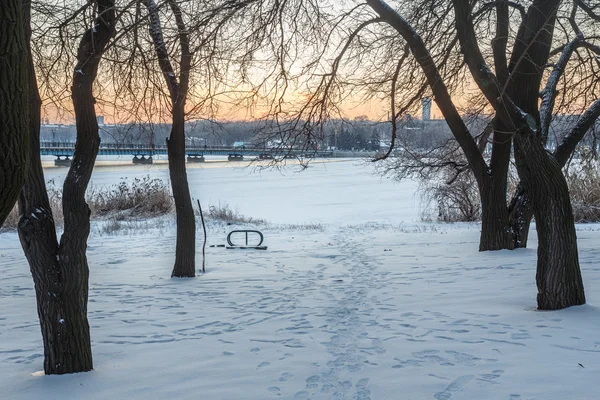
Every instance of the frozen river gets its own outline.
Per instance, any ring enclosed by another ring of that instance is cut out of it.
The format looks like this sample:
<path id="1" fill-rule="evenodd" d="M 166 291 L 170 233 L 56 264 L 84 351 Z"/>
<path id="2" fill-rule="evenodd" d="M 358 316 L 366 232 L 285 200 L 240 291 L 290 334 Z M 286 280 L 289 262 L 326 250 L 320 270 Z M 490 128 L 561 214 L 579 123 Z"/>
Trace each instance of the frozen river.
<path id="1" fill-rule="evenodd" d="M 247 167 L 225 162 L 208 162 L 204 164 L 188 164 L 188 177 L 192 197 L 200 200 L 205 208 L 211 205 L 226 204 L 248 217 L 261 218 L 273 223 L 289 224 L 302 223 L 351 224 L 375 221 L 380 222 L 413 222 L 419 219 L 417 184 L 411 181 L 398 182 L 382 178 L 375 173 L 373 165 L 360 160 L 339 160 L 313 161 L 307 169 L 301 171 L 299 165 L 289 165 L 281 169 L 259 169 L 254 166 Z M 169 181 L 168 165 L 164 164 L 155 164 L 151 166 L 129 165 L 107 166 L 97 167 L 94 171 L 91 184 L 97 187 L 115 185 L 124 179 L 130 180 L 147 176 Z M 46 168 L 45 173 L 47 180 L 52 179 L 59 185 L 67 172 L 67 168 Z"/>
<path id="2" fill-rule="evenodd" d="M 174 260 L 175 223 L 90 236 L 87 252 L 90 268 L 88 313 L 94 358 L 94 372 L 57 376 L 42 376 L 43 354 L 33 283 L 16 231 L 0 234 L 0 383 L 2 400 L 76 399 L 213 400 L 245 399 L 346 400 L 415 399 L 553 400 L 598 398 L 600 308 L 599 225 L 578 225 L 578 245 L 588 305 L 552 312 L 535 312 L 536 232 L 530 232 L 530 248 L 511 251 L 478 252 L 479 224 L 419 224 L 415 182 L 396 183 L 373 174 L 373 165 L 349 160 L 324 162 L 314 163 L 303 173 L 294 168 L 256 172 L 219 162 L 190 166 L 189 177 L 193 194 L 207 204 L 227 203 L 246 215 L 266 219 L 274 223 L 264 228 L 267 251 L 240 251 L 208 246 L 206 250 L 207 270 L 195 279 L 169 279 Z M 123 179 L 147 176 L 168 180 L 167 166 L 159 165 L 98 167 L 93 174 L 94 186 L 113 185 Z M 230 227 L 216 221 L 208 225 L 208 244 L 223 244 Z M 67 169 L 48 168 L 46 178 L 63 178 Z M 275 224 L 321 222 L 324 227 L 290 227 Z M 391 222 L 387 224 L 358 224 L 370 221 Z"/>

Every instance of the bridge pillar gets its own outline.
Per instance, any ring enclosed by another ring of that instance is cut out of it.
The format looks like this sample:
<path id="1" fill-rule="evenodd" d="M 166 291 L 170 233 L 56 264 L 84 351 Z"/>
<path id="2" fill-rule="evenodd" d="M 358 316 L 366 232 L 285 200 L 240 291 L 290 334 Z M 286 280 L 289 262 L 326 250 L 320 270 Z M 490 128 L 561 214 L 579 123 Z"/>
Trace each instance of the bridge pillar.
<path id="1" fill-rule="evenodd" d="M 57 157 L 55 160 L 55 166 L 60 167 L 70 167 L 71 165 L 72 160 L 67 156 L 64 156 L 64 158 L 61 158 L 61 156 L 55 156 Z"/>
<path id="2" fill-rule="evenodd" d="M 205 162 L 205 157 L 202 155 L 199 156 L 195 155 L 189 155 L 191 156 L 187 156 L 187 161 L 190 163 L 201 163 Z"/>
<path id="3" fill-rule="evenodd" d="M 229 154 L 228 159 L 228 161 L 243 161 L 244 159 L 243 155 L 241 154 Z"/>
<path id="4" fill-rule="evenodd" d="M 143 154 L 140 158 L 136 155 L 135 155 L 132 160 L 133 164 L 153 164 L 153 160 L 152 156 L 148 156 L 147 159 Z"/>

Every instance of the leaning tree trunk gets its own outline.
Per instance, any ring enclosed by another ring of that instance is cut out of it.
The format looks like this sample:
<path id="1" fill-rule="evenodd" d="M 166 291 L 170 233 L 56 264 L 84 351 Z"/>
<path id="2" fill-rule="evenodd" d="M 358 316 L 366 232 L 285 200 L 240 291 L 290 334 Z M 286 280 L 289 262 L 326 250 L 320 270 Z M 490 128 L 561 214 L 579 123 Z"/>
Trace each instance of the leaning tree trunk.
<path id="1" fill-rule="evenodd" d="M 28 130 L 27 121 L 28 113 L 27 90 L 27 53 L 21 0 L 9 0 L 2 3 L 0 7 L 0 227 L 2 225 L 15 204 L 26 178 L 29 152 Z"/>
<path id="2" fill-rule="evenodd" d="M 30 101 L 32 105 L 30 128 L 32 132 L 32 144 L 31 155 L 36 161 L 30 173 L 20 201 L 21 218 L 19 226 L 19 233 L 23 249 L 30 265 L 35 285 L 39 316 L 44 346 L 44 369 L 46 374 L 60 374 L 89 371 L 93 368 L 89 326 L 87 318 L 88 283 L 89 270 L 86 255 L 87 239 L 90 229 L 89 210 L 84 197 L 99 147 L 99 139 L 92 87 L 103 51 L 114 32 L 115 19 L 114 0 L 98 0 L 98 17 L 94 22 L 95 27 L 84 34 L 78 50 L 78 60 L 73 79 L 72 95 L 76 117 L 77 139 L 73 161 L 63 187 L 63 213 L 65 217 L 64 231 L 59 244 L 45 187 L 39 152 L 39 116 L 40 104 L 32 61 L 28 70 L 31 84 Z"/>
<path id="3" fill-rule="evenodd" d="M 549 51 L 552 41 L 557 9 L 560 0 L 535 0 L 528 10 L 527 15 L 519 29 L 518 36 L 515 42 L 509 68 L 511 75 L 507 89 L 509 96 L 520 109 L 534 118 L 538 127 L 540 126 L 539 100 L 542 77 L 549 58 Z M 534 212 L 528 193 L 527 185 L 520 184 L 515 195 L 511 200 L 509 208 L 511 227 L 515 234 L 515 248 L 523 248 L 527 246 L 528 235 Z M 539 145 L 543 146 L 542 138 L 538 136 Z M 523 160 L 533 167 L 532 160 Z M 521 170 L 518 169 L 520 179 L 524 180 L 520 175 Z M 515 158 L 517 152 L 515 144 Z M 522 149 L 523 153 L 529 149 Z"/>
<path id="4" fill-rule="evenodd" d="M 539 139 L 530 135 L 517 134 L 515 141 L 515 160 L 522 183 L 529 196 L 536 219 L 536 228 L 538 235 L 538 255 L 536 279 L 538 290 L 537 300 L 539 310 L 555 310 L 586 303 L 578 257 L 577 240 L 573 216 L 567 184 L 558 162 L 547 153 Z"/>
<path id="5" fill-rule="evenodd" d="M 185 162 L 186 158 L 185 147 L 184 122 L 184 105 L 177 101 L 174 105 L 172 127 L 168 145 L 169 170 L 175 204 L 177 225 L 176 256 L 174 267 L 172 273 L 172 277 L 195 277 L 195 235 L 196 231 L 195 222 L 195 217 L 188 184 Z"/>
<path id="6" fill-rule="evenodd" d="M 538 290 L 538 308 L 548 310 L 558 309 L 586 303 L 578 257 L 577 240 L 568 187 L 560 165 L 554 157 L 547 153 L 539 133 L 540 117 L 538 106 L 540 88 L 544 66 L 547 64 L 559 0 L 535 0 L 529 8 L 527 16 L 527 25 L 520 28 L 519 36 L 523 40 L 517 40 L 510 69 L 514 72 L 512 82 L 508 91 L 510 96 L 518 107 L 535 121 L 537 133 L 531 132 L 531 128 L 524 132 L 516 132 L 514 142 L 516 166 L 523 186 L 529 197 L 536 222 L 536 228 L 538 235 L 538 255 L 536 279 Z M 524 55 L 522 60 L 514 59 L 519 53 Z"/>
<path id="7" fill-rule="evenodd" d="M 554 153 L 554 157 L 562 169 L 575 150 L 577 145 L 594 125 L 596 120 L 600 117 L 600 99 L 597 99 L 580 117 L 575 125 L 568 134 L 564 137 Z M 529 228 L 530 223 L 533 216 L 533 211 L 528 194 L 524 187 L 520 184 L 512 200 L 509 208 L 511 224 L 515 233 L 515 247 L 526 247 Z"/>

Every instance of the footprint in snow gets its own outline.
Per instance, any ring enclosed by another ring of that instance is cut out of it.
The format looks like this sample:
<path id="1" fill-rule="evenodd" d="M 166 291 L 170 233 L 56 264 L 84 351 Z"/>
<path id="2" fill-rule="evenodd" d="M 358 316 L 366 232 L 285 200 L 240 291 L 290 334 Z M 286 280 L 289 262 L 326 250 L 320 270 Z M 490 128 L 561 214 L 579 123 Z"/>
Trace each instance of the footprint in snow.
<path id="1" fill-rule="evenodd" d="M 261 362 L 257 367 L 256 369 L 258 370 L 265 367 L 269 366 L 271 364 L 268 362 Z"/>
<path id="2" fill-rule="evenodd" d="M 274 395 L 278 396 L 282 395 L 280 393 L 280 388 L 272 386 L 267 389 L 270 393 Z"/>
<path id="3" fill-rule="evenodd" d="M 292 378 L 293 376 L 293 374 L 286 372 L 284 373 L 282 373 L 278 380 L 281 382 L 285 382 Z"/>
<path id="4" fill-rule="evenodd" d="M 295 394 L 293 399 L 296 400 L 308 400 L 309 396 L 308 392 L 303 390 L 304 391 L 300 391 Z"/>
<path id="5" fill-rule="evenodd" d="M 437 400 L 448 400 L 452 398 L 454 394 L 461 391 L 465 385 L 466 385 L 473 379 L 473 375 L 465 375 L 456 379 L 448 385 L 444 391 L 436 393 L 433 397 Z"/>

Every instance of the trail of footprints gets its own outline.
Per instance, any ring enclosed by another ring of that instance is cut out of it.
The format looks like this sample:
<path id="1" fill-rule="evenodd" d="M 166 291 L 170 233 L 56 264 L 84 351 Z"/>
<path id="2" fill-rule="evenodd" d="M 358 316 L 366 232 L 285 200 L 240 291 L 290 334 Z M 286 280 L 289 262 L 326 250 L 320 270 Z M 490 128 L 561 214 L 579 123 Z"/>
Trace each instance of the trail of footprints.
<path id="1" fill-rule="evenodd" d="M 284 318 L 287 325 L 277 331 L 276 339 L 264 338 L 249 338 L 256 345 L 249 352 L 260 356 L 260 343 L 279 346 L 283 349 L 279 361 L 291 357 L 294 351 L 305 347 L 304 338 L 318 330 L 326 339 L 320 343 L 326 351 L 328 360 L 324 363 L 313 363 L 313 374 L 304 378 L 304 388 L 293 395 L 294 399 L 326 398 L 367 400 L 371 398 L 367 368 L 378 367 L 378 360 L 392 360 L 392 369 L 415 368 L 437 365 L 448 368 L 447 375 L 428 375 L 445 383 L 444 389 L 431 394 L 435 400 L 448 400 L 472 382 L 494 385 L 502 378 L 503 370 L 492 368 L 473 374 L 451 376 L 453 366 L 476 367 L 496 363 L 496 359 L 479 357 L 459 351 L 430 349 L 413 352 L 403 357 L 386 355 L 386 341 L 400 339 L 423 344 L 440 340 L 465 344 L 485 343 L 508 346 L 525 346 L 532 337 L 527 330 L 495 321 L 497 314 L 472 314 L 462 313 L 461 317 L 428 310 L 398 313 L 398 306 L 386 287 L 390 280 L 390 272 L 379 271 L 377 262 L 366 254 L 363 246 L 347 240 L 342 229 L 332 238 L 333 254 L 324 255 L 312 268 L 287 268 L 281 260 L 275 262 L 275 271 L 282 276 L 278 281 L 284 286 L 272 286 L 263 280 L 241 282 L 237 287 L 248 299 L 247 304 L 238 304 L 229 298 L 232 286 L 215 282 L 204 284 L 201 290 L 182 291 L 177 285 L 145 286 L 134 288 L 130 285 L 113 284 L 98 285 L 90 291 L 90 321 L 93 329 L 99 329 L 105 318 L 120 318 L 124 325 L 145 324 L 145 328 L 136 330 L 145 334 L 108 334 L 102 342 L 116 344 L 140 344 L 194 339 L 240 331 L 253 325 L 266 323 L 275 318 Z M 186 306 L 191 300 L 228 310 L 222 320 L 199 321 L 186 316 Z M 0 353 L 0 361 L 23 363 L 39 362 L 43 355 L 24 350 Z M 299 378 L 288 372 L 279 372 L 265 391 L 272 396 L 285 396 L 283 387 L 286 383 Z M 149 315 L 154 306 L 179 318 L 177 330 Z M 543 336 L 552 337 L 553 332 L 563 328 L 556 324 L 560 319 L 535 321 L 535 328 L 545 330 Z M 278 360 L 258 359 L 256 366 L 257 373 L 271 373 Z M 308 296 L 321 299 L 325 306 L 309 311 L 301 307 L 302 300 Z M 343 267 L 343 273 L 334 272 L 329 269 L 333 267 Z M 519 400 L 521 395 L 511 394 L 510 400 Z M 235 356 L 234 352 L 224 351 L 223 356 Z M 394 282 L 402 281 L 398 276 L 394 276 Z M 317 326 L 314 320 L 325 321 Z M 225 345 L 233 342 L 220 339 Z M 114 307 L 115 300 L 121 307 Z"/>
<path id="2" fill-rule="evenodd" d="M 407 312 L 399 314 L 399 318 L 385 318 L 375 319 L 373 309 L 397 311 L 397 304 L 385 297 L 386 291 L 381 289 L 385 286 L 388 273 L 377 271 L 377 263 L 360 250 L 362 246 L 346 241 L 342 231 L 333 240 L 342 254 L 334 258 L 333 263 L 346 265 L 348 272 L 339 277 L 331 275 L 329 284 L 320 286 L 323 296 L 332 300 L 334 304 L 326 308 L 324 313 L 330 338 L 323 343 L 331 359 L 324 365 L 314 365 L 320 372 L 307 378 L 304 390 L 298 391 L 293 398 L 298 400 L 327 398 L 338 399 L 349 398 L 363 400 L 370 399 L 369 378 L 347 379 L 347 377 L 359 375 L 366 368 L 376 365 L 386 352 L 384 341 L 401 338 L 413 342 L 446 341 L 472 345 L 482 343 L 523 346 L 533 337 L 525 330 L 494 321 L 498 314 L 466 314 L 466 318 L 458 318 L 435 311 Z M 439 400 L 448 400 L 470 383 L 497 385 L 505 371 L 489 366 L 499 360 L 492 358 L 481 358 L 461 351 L 431 349 L 414 352 L 405 359 L 394 357 L 393 369 L 417 367 L 426 367 L 436 364 L 443 367 L 448 367 L 447 376 L 429 374 L 432 378 L 447 382 L 445 388 L 432 394 L 432 398 Z M 457 376 L 452 376 L 453 366 L 467 367 L 476 372 L 483 366 L 481 373 Z M 316 273 L 319 280 L 328 278 L 322 263 Z M 511 393 L 510 400 L 520 400 L 520 395 Z M 383 338 L 370 337 L 379 333 Z M 374 297 L 371 292 L 377 293 L 381 298 Z"/>
<path id="3" fill-rule="evenodd" d="M 372 315 L 373 306 L 369 289 L 380 284 L 382 278 L 377 272 L 376 267 L 356 245 L 345 240 L 343 231 L 333 238 L 341 254 L 331 258 L 333 263 L 342 265 L 347 271 L 339 276 L 332 274 L 326 276 L 325 265 L 321 264 L 317 266 L 316 278 L 329 281 L 325 284 L 318 285 L 323 297 L 330 300 L 324 311 L 317 316 L 325 319 L 324 331 L 330 338 L 322 343 L 329 355 L 329 359 L 325 365 L 313 365 L 320 372 L 306 378 L 305 389 L 296 393 L 292 399 L 299 400 L 317 398 L 351 398 L 359 400 L 370 400 L 369 378 L 363 377 L 356 380 L 341 378 L 347 376 L 347 372 L 355 374 L 360 373 L 365 366 L 373 364 L 368 358 L 380 356 L 386 351 L 381 340 L 369 336 L 368 327 L 378 325 Z M 367 274 L 370 279 L 364 279 Z"/>

